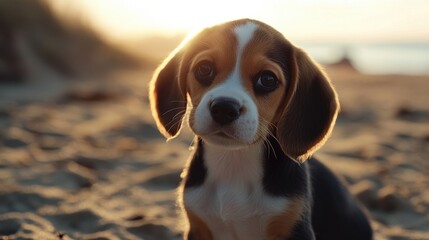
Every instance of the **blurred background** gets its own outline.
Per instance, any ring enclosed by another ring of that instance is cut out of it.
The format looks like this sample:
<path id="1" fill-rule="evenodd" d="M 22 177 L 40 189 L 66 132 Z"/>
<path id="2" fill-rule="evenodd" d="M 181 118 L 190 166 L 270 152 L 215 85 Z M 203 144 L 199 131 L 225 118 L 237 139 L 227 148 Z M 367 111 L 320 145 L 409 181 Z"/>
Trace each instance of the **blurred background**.
<path id="1" fill-rule="evenodd" d="M 175 188 L 180 180 L 180 172 L 186 162 L 193 135 L 186 129 L 178 139 L 166 143 L 157 130 L 150 113 L 147 89 L 153 70 L 188 34 L 196 32 L 207 26 L 238 18 L 253 18 L 265 22 L 280 31 L 293 43 L 302 47 L 324 66 L 339 94 L 342 110 L 332 137 L 316 155 L 348 183 L 351 191 L 370 212 L 377 239 L 429 239 L 429 151 L 429 29 L 428 24 L 429 2 L 424 0 L 322 0 L 208 1 L 184 0 L 180 1 L 94 0 L 0 0 L 0 239 L 179 239 L 182 226 L 175 202 Z"/>
<path id="2" fill-rule="evenodd" d="M 361 70 L 368 73 L 384 73 L 429 74 L 429 49 L 428 45 L 429 35 L 429 29 L 426 23 L 429 4 L 422 0 L 404 1 L 377 0 L 347 1 L 332 0 L 316 1 L 309 0 L 299 1 L 287 1 L 273 0 L 264 2 L 258 1 L 243 2 L 239 1 L 218 1 L 214 3 L 205 3 L 200 1 L 188 0 L 172 3 L 168 1 L 155 1 L 151 3 L 140 2 L 131 0 L 118 2 L 114 0 L 104 1 L 85 1 L 80 0 L 66 6 L 65 2 L 57 2 L 58 9 L 78 8 L 108 37 L 117 40 L 128 40 L 133 39 L 137 42 L 143 40 L 147 40 L 154 36 L 182 38 L 187 33 L 198 30 L 211 25 L 237 18 L 254 18 L 268 23 L 283 33 L 294 42 L 305 47 L 319 60 L 325 63 L 331 63 L 337 61 L 345 55 L 349 55 L 353 62 Z"/>

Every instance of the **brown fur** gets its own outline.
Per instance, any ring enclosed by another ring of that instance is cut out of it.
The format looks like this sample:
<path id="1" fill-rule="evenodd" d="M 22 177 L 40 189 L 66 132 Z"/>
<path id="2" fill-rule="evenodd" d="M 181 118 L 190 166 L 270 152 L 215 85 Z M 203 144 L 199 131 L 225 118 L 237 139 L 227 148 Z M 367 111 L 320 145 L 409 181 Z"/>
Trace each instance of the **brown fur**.
<path id="1" fill-rule="evenodd" d="M 290 101 L 287 103 L 287 107 L 283 111 L 280 120 L 277 124 L 277 137 L 282 148 L 285 153 L 294 159 L 304 161 L 325 142 L 331 132 L 337 116 L 339 108 L 338 98 L 329 80 L 317 64 L 305 53 L 296 47 L 294 57 L 295 69 L 295 78 L 293 90 Z"/>
<path id="2" fill-rule="evenodd" d="M 206 224 L 198 217 L 191 212 L 192 211 L 184 210 L 186 211 L 189 223 L 190 226 L 189 231 L 186 235 L 185 239 L 192 240 L 213 240 L 213 238 L 212 234 Z"/>
<path id="3" fill-rule="evenodd" d="M 292 199 L 287 211 L 272 218 L 267 228 L 267 240 L 287 239 L 289 238 L 296 223 L 300 220 L 303 209 L 305 204 L 303 199 L 299 198 L 294 198 L 296 199 Z"/>

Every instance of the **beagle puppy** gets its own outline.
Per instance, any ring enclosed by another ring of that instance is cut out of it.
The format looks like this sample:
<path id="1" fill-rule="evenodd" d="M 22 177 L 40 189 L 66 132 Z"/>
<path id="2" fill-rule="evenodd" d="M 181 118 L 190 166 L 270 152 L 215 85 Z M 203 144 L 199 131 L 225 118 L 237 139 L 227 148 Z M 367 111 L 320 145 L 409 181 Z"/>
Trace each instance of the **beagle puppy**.
<path id="1" fill-rule="evenodd" d="M 154 75 L 150 85 L 150 95 L 151 109 L 159 130 L 169 139 L 177 136 L 185 119 L 196 136 L 192 155 L 182 175 L 183 180 L 179 190 L 180 197 L 179 201 L 189 223 L 184 239 L 193 240 L 272 240 L 276 239 L 361 240 L 372 239 L 372 230 L 368 220 L 356 201 L 329 169 L 310 156 L 322 146 L 332 131 L 339 108 L 338 98 L 328 78 L 313 60 L 302 50 L 296 47 L 284 38 L 282 34 L 266 24 L 255 20 L 241 19 L 207 28 L 180 46 L 163 62 Z"/>

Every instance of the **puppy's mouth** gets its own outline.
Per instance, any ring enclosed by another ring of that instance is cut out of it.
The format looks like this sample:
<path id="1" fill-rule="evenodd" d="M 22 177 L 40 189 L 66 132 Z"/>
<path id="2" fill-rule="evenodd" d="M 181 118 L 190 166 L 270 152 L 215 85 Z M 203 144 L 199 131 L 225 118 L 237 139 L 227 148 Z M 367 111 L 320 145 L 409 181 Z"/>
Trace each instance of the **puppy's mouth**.
<path id="1" fill-rule="evenodd" d="M 199 134 L 203 137 L 210 138 L 214 137 L 215 138 L 221 138 L 234 140 L 238 140 L 238 138 L 231 133 L 222 129 L 220 129 L 207 133 L 203 134 Z"/>
<path id="2" fill-rule="evenodd" d="M 228 130 L 224 129 L 219 129 L 212 132 L 204 134 L 199 134 L 200 137 L 206 142 L 217 145 L 234 148 L 239 147 L 246 146 L 252 143 L 252 141 L 248 141 L 239 137 L 234 134 L 234 132 L 229 132 Z"/>
<path id="3" fill-rule="evenodd" d="M 227 133 L 228 132 L 222 131 L 218 131 L 212 134 L 212 135 L 224 138 L 235 139 L 236 139 L 236 137 L 232 135 Z"/>

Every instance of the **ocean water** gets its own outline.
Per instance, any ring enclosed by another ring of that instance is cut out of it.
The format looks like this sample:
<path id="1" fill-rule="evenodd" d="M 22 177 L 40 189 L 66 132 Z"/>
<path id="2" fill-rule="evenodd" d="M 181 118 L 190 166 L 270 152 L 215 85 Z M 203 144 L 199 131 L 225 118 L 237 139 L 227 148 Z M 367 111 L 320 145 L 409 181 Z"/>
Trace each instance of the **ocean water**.
<path id="1" fill-rule="evenodd" d="M 345 56 L 349 58 L 356 69 L 364 73 L 371 74 L 392 74 L 415 75 L 429 75 L 429 42 L 427 43 L 345 43 L 323 43 L 313 44 L 309 43 L 297 44 L 305 49 L 320 63 L 325 64 L 335 63 Z"/>

